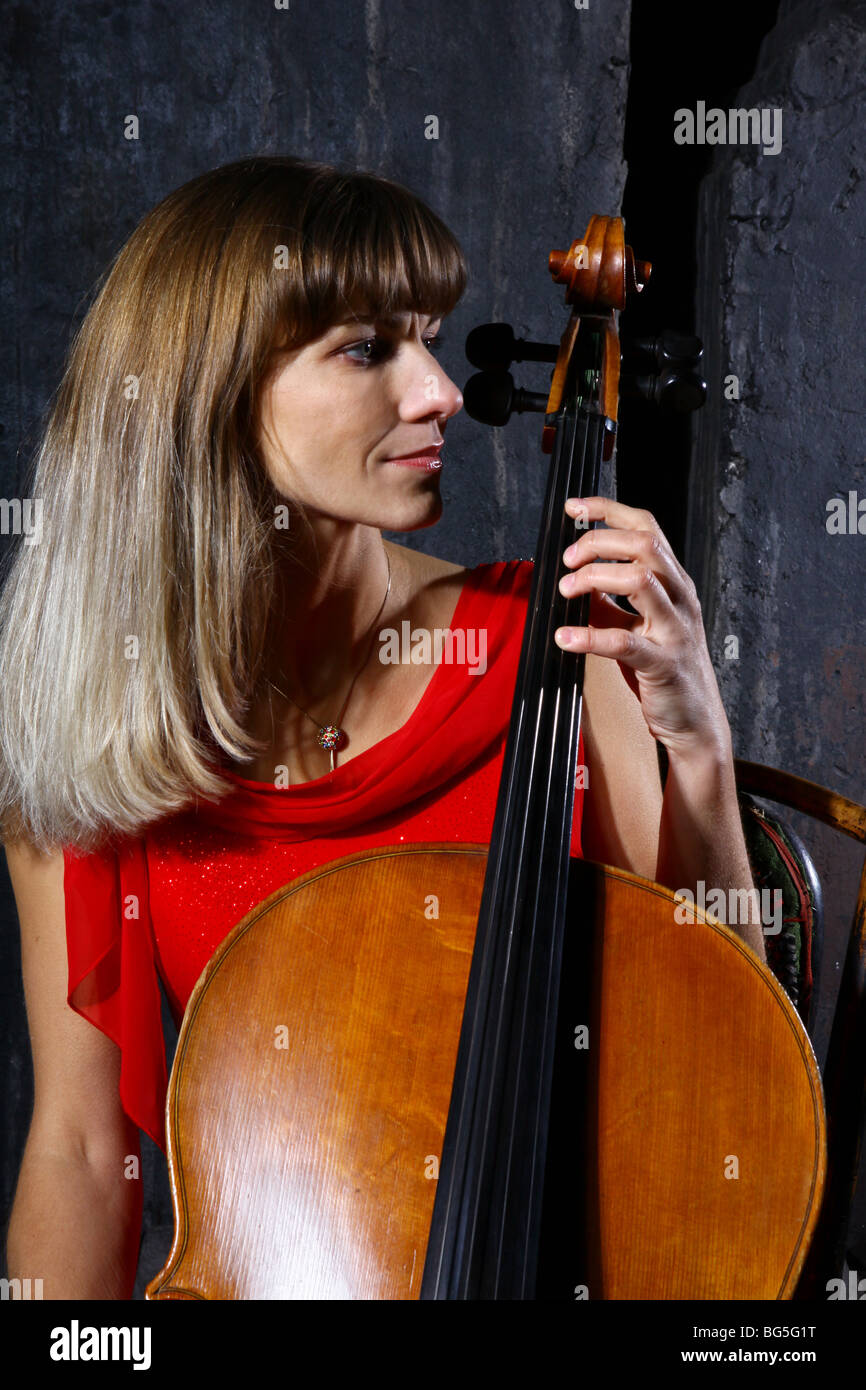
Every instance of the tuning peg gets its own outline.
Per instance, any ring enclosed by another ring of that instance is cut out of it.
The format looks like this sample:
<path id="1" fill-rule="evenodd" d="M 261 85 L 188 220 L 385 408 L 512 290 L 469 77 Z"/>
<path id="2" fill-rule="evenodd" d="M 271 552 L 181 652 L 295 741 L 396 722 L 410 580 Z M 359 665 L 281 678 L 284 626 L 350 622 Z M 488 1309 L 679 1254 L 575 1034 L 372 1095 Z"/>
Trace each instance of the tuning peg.
<path id="1" fill-rule="evenodd" d="M 478 372 L 467 381 L 463 391 L 464 407 L 470 417 L 482 423 L 499 426 L 506 423 L 512 413 L 535 412 L 546 412 L 548 396 L 542 393 L 527 391 L 515 386 L 512 376 L 507 371 L 491 371 Z"/>
<path id="2" fill-rule="evenodd" d="M 559 351 L 558 345 L 529 342 L 523 339 L 516 339 L 511 325 L 494 323 L 478 326 L 468 334 L 465 347 L 466 356 L 471 364 L 483 371 L 494 371 L 508 367 L 514 361 L 537 361 L 556 362 Z"/>
<path id="3" fill-rule="evenodd" d="M 636 357 L 651 361 L 657 370 L 661 372 L 668 368 L 698 370 L 703 352 L 703 344 L 698 337 L 675 330 L 665 329 L 655 337 L 631 339 L 623 343 L 623 355 L 626 360 Z"/>
<path id="4" fill-rule="evenodd" d="M 624 371 L 621 377 L 621 393 L 625 398 L 642 399 L 663 409 L 679 413 L 688 413 L 698 409 L 705 403 L 707 391 L 705 382 L 698 372 L 668 370 L 655 374 L 635 375 Z"/>

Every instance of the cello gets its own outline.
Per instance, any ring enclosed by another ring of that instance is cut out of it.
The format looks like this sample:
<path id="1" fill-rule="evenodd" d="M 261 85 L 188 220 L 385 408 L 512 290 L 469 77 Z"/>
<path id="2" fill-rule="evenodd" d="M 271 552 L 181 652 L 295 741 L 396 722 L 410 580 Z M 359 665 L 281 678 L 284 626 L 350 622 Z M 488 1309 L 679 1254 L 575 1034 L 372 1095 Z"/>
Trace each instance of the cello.
<path id="1" fill-rule="evenodd" d="M 695 905 L 687 922 L 675 892 L 631 872 L 569 858 L 585 658 L 556 647 L 552 634 L 562 623 L 588 621 L 589 595 L 570 601 L 558 594 L 562 550 L 575 537 L 564 499 L 596 494 L 602 462 L 613 456 L 619 386 L 617 315 L 650 274 L 625 243 L 622 219 L 593 216 L 584 238 L 548 260 L 571 312 L 559 346 L 523 345 L 522 356 L 555 362 L 548 397 L 516 390 L 502 364 L 522 353 L 504 325 L 477 331 L 473 352 L 486 380 L 466 392 L 467 409 L 500 424 L 514 408 L 544 410 L 543 449 L 552 456 L 490 845 L 402 844 L 355 853 L 309 871 L 270 895 L 237 924 L 208 963 L 186 1005 L 167 1096 L 168 1160 L 176 1228 L 168 1259 L 145 1293 L 152 1299 L 790 1299 L 817 1219 L 826 1169 L 824 1105 L 817 1064 L 800 1018 L 772 973 L 732 931 Z M 696 384 L 663 360 L 644 392 L 690 396 Z M 433 889 L 439 917 L 425 919 L 424 898 Z"/>

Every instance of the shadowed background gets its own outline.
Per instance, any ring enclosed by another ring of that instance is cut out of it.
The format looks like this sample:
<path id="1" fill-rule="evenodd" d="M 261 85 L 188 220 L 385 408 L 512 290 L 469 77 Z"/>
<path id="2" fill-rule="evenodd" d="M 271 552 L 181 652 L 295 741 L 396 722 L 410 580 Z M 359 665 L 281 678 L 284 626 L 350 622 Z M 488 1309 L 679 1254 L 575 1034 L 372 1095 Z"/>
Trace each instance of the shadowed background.
<path id="1" fill-rule="evenodd" d="M 278 9 L 262 0 L 73 2 L 57 10 L 28 0 L 5 8 L 2 86 L 6 112 L 0 409 L 0 495 L 22 497 L 41 419 L 97 279 L 146 211 L 172 189 L 208 168 L 254 153 L 287 153 L 371 169 L 410 185 L 444 218 L 462 242 L 471 271 L 467 294 L 443 329 L 442 366 L 461 384 L 470 373 L 461 349 L 467 330 L 481 321 L 507 320 L 517 335 L 554 342 L 564 327 L 562 293 L 549 282 L 547 252 L 581 236 L 592 212 L 624 213 L 634 251 L 656 264 L 650 291 L 627 319 L 634 328 L 693 327 L 705 339 L 709 401 L 697 423 L 658 420 L 640 405 L 623 410 L 618 469 L 619 496 L 654 513 L 699 586 L 712 654 L 739 756 L 784 768 L 863 801 L 865 537 L 827 535 L 826 500 L 866 488 L 856 313 L 863 299 L 863 124 L 856 86 L 866 58 L 866 5 L 727 4 L 707 37 L 695 32 L 693 6 L 608 4 L 436 3 L 333 0 Z M 523 416 L 494 432 L 461 415 L 450 423 L 441 483 L 445 514 L 436 528 L 390 537 L 463 565 L 534 554 L 547 461 L 539 452 L 539 417 Z M 32 1081 L 14 907 L 2 868 L 4 1123 L 2 1155 L 2 1219 L 7 1220 L 32 1105 Z M 707 150 L 673 144 L 673 112 L 697 102 L 784 109 L 783 149 L 773 158 L 752 147 Z M 814 849 L 828 900 L 828 933 L 815 1044 L 820 1061 L 856 877 L 857 852 L 794 823 Z M 172 1218 L 163 1159 L 143 1135 L 146 1197 L 137 1298 L 168 1252 Z M 547 386 L 544 367 L 517 364 L 515 378 L 536 391 Z M 738 375 L 740 399 L 725 401 L 722 382 Z M 675 33 L 691 35 L 691 60 L 684 66 Z M 138 140 L 123 137 L 128 115 L 139 117 Z M 851 1250 L 866 1263 L 861 1221 Z M 730 634 L 740 639 L 737 659 L 725 655 Z M 426 139 L 430 116 L 438 119 L 438 139 Z"/>

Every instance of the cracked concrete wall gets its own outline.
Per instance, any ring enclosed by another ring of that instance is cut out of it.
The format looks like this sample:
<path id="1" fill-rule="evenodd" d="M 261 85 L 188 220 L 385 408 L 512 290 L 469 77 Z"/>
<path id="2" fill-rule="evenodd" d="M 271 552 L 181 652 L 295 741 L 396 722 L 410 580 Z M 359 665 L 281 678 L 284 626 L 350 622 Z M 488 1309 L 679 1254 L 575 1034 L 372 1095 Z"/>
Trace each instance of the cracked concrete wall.
<path id="1" fill-rule="evenodd" d="M 702 188 L 697 236 L 699 287 L 696 322 L 705 341 L 710 400 L 697 421 L 686 562 L 701 592 L 709 641 L 738 756 L 791 771 L 862 803 L 866 800 L 866 436 L 864 429 L 862 320 L 866 274 L 866 128 L 862 87 L 866 61 L 866 4 L 783 4 L 778 25 L 765 37 L 753 81 L 730 98 L 732 107 L 782 108 L 783 149 L 767 156 L 753 146 L 718 146 Z M 791 824 L 814 849 L 828 912 L 816 1049 L 822 1059 L 863 855 L 855 843 L 795 815 Z M 828 502 L 859 503 L 859 531 L 828 532 Z M 725 399 L 724 379 L 736 375 L 740 399 Z"/>
<path id="2" fill-rule="evenodd" d="M 722 690 L 745 755 L 798 767 L 805 776 L 822 771 L 844 795 L 866 797 L 862 736 L 866 671 L 862 594 L 866 577 L 866 540 L 862 534 L 829 535 L 827 503 L 854 490 L 866 509 L 861 329 L 866 225 L 862 75 L 866 61 L 866 6 L 801 4 L 766 38 L 755 79 L 733 100 L 736 107 L 782 107 L 785 139 L 779 156 L 762 155 L 755 147 L 720 147 L 702 189 L 698 231 L 699 297 L 697 318 L 706 342 L 710 400 L 698 419 L 689 529 L 689 563 L 700 580 Z M 739 636 L 741 656 L 765 657 L 756 681 L 743 680 L 737 662 L 722 659 L 726 635 Z M 738 376 L 740 399 L 724 399 L 723 382 L 728 373 Z"/>

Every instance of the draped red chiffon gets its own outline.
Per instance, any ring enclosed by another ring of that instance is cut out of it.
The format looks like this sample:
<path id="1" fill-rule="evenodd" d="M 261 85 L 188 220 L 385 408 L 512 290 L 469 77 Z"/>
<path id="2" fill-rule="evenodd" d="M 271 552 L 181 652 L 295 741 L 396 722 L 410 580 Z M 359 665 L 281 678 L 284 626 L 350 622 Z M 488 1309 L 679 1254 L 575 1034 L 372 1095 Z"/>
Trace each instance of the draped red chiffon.
<path id="1" fill-rule="evenodd" d="M 432 841 L 488 844 L 490 840 L 533 568 L 531 560 L 482 564 L 468 571 L 449 628 L 459 641 L 446 645 L 418 704 L 400 729 L 315 781 L 282 788 L 224 773 L 233 790 L 218 802 L 200 800 L 194 808 L 156 823 L 143 835 L 92 854 L 64 853 L 69 1005 L 110 1037 L 121 1048 L 120 1099 L 125 1112 L 165 1151 L 166 1066 L 159 983 L 161 978 L 177 1025 L 194 986 L 211 955 L 230 930 L 258 902 L 301 873 L 342 856 L 378 845 Z M 576 782 L 571 854 L 581 856 L 582 776 Z M 585 763 L 581 736 L 577 763 Z"/>

